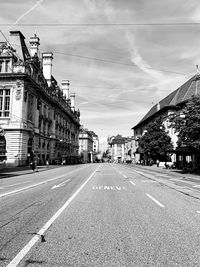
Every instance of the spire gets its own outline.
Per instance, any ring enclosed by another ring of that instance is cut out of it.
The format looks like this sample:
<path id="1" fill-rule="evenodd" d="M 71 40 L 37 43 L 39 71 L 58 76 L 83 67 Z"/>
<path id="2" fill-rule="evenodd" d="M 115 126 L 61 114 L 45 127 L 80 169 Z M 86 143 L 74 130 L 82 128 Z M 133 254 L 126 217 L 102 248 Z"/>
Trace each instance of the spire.
<path id="1" fill-rule="evenodd" d="M 196 75 L 199 75 L 200 74 L 199 71 L 199 67 L 200 66 L 196 65 Z"/>

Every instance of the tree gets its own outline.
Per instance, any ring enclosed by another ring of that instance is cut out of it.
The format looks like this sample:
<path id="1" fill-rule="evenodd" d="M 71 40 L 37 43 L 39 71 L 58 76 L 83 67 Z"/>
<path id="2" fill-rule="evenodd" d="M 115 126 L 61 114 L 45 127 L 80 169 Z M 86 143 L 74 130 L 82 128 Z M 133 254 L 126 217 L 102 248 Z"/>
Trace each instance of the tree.
<path id="1" fill-rule="evenodd" d="M 161 161 L 167 161 L 168 156 L 169 152 L 173 150 L 173 146 L 171 141 L 171 137 L 169 136 L 165 130 L 165 126 L 163 125 L 163 121 L 161 117 L 157 117 L 154 121 L 150 122 L 146 128 L 145 133 L 139 140 L 139 149 L 147 161 L 152 160 L 155 162 L 158 158 Z"/>
<path id="2" fill-rule="evenodd" d="M 176 112 L 172 115 L 170 119 L 171 125 L 175 130 L 176 133 L 177 131 L 178 140 L 177 144 L 179 148 L 182 147 L 186 148 L 191 151 L 197 152 L 200 151 L 200 95 L 195 95 L 197 96 L 194 96 L 188 101 L 183 109 Z"/>

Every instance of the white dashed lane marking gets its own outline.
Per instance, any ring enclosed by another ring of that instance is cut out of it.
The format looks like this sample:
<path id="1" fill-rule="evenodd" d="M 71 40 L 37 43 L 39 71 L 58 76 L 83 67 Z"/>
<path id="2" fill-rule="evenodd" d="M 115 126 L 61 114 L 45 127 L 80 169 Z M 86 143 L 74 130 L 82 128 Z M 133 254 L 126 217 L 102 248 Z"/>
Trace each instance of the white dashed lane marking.
<path id="1" fill-rule="evenodd" d="M 158 205 L 163 208 L 164 208 L 164 205 L 162 204 L 157 200 L 150 195 L 149 194 L 145 194 Z"/>

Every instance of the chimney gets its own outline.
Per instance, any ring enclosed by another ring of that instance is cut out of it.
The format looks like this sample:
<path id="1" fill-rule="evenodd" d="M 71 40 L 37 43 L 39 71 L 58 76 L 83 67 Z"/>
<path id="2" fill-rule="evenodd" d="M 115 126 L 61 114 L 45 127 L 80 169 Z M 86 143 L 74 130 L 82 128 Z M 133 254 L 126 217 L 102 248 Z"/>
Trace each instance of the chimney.
<path id="1" fill-rule="evenodd" d="M 75 111 L 75 93 L 70 93 L 71 105 L 71 110 L 74 111 Z"/>
<path id="2" fill-rule="evenodd" d="M 69 100 L 70 96 L 69 98 L 69 84 L 70 86 L 69 80 L 63 80 L 61 83 L 61 88 L 63 92 L 63 93 L 66 97 L 66 100 Z"/>
<path id="3" fill-rule="evenodd" d="M 48 87 L 52 86 L 51 85 L 52 68 L 52 65 L 53 53 L 51 52 L 46 52 L 42 54 L 43 62 L 43 74 L 48 84 Z"/>
<path id="4" fill-rule="evenodd" d="M 38 38 L 36 34 L 32 37 L 30 37 L 30 46 L 31 44 L 30 49 L 31 58 L 32 57 L 36 56 L 34 55 L 38 56 L 38 50 L 40 43 L 40 41 L 39 36 Z"/>

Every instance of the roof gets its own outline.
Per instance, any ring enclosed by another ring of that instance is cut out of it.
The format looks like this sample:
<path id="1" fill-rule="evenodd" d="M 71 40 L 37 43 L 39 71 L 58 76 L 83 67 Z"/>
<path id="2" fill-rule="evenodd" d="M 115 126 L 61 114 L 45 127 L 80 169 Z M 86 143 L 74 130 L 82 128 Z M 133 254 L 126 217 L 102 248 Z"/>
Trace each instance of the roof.
<path id="1" fill-rule="evenodd" d="M 87 131 L 94 137 L 98 137 L 98 135 L 92 131 Z"/>
<path id="2" fill-rule="evenodd" d="M 89 131 L 86 129 L 82 129 L 84 128 L 80 129 L 80 133 L 79 131 L 80 135 L 83 134 L 87 134 L 87 138 L 91 138 L 92 140 L 92 136 L 90 132 L 91 131 Z M 79 136 L 79 138 L 80 138 L 80 137 Z M 84 138 L 85 138 L 85 137 L 84 136 Z"/>
<path id="3" fill-rule="evenodd" d="M 112 139 L 111 144 L 124 144 L 126 141 L 126 137 L 122 137 L 121 135 L 118 135 L 116 136 Z"/>
<path id="4" fill-rule="evenodd" d="M 200 94 L 200 74 L 197 74 L 191 78 L 187 81 L 181 86 L 177 89 L 171 93 L 163 99 L 157 104 L 152 107 L 142 119 L 138 124 L 131 128 L 133 129 L 139 126 L 144 122 L 148 120 L 149 118 L 153 116 L 161 110 L 168 107 L 174 107 L 188 100 L 194 95 Z M 159 104 L 159 108 L 158 110 L 158 106 Z"/>
<path id="5" fill-rule="evenodd" d="M 27 47 L 25 42 L 25 38 L 23 34 L 19 31 L 10 31 L 10 38 L 9 38 L 13 48 L 16 50 L 16 54 L 20 59 L 24 61 L 29 58 L 30 58 L 30 54 Z"/>

